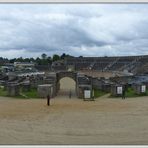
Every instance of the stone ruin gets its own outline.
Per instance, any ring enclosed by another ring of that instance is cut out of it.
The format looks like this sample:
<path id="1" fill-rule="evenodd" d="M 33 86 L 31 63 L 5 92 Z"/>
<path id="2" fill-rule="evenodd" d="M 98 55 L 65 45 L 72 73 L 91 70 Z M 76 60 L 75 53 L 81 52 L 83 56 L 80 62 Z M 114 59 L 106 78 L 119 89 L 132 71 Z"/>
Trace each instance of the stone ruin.
<path id="1" fill-rule="evenodd" d="M 91 85 L 79 85 L 78 94 L 77 94 L 79 98 L 86 100 L 89 99 L 89 100 L 92 99 L 92 94 Z"/>
<path id="2" fill-rule="evenodd" d="M 22 86 L 22 90 L 26 92 L 30 91 L 31 87 L 30 88 L 30 83 L 23 83 Z"/>
<path id="3" fill-rule="evenodd" d="M 7 87 L 8 95 L 9 96 L 18 96 L 20 91 L 19 86 L 19 84 L 15 83 L 8 83 Z"/>
<path id="4" fill-rule="evenodd" d="M 110 92 L 111 90 L 111 86 L 112 82 L 110 80 L 103 78 L 92 78 L 92 85 L 93 89 L 98 89 L 105 92 Z"/>
<path id="5" fill-rule="evenodd" d="M 38 90 L 37 88 L 38 96 L 42 98 L 46 98 L 48 94 L 51 98 L 53 95 L 53 85 L 49 84 L 45 84 L 41 85 L 38 85 Z"/>
<path id="6" fill-rule="evenodd" d="M 111 96 L 122 96 L 122 94 L 123 86 L 119 84 L 113 84 L 115 85 L 111 85 Z"/>
<path id="7" fill-rule="evenodd" d="M 147 87 L 146 86 L 145 84 L 132 84 L 132 88 L 133 88 L 136 94 L 140 95 L 141 94 L 145 94 L 146 92 Z"/>
<path id="8" fill-rule="evenodd" d="M 123 83 L 128 83 L 128 86 L 131 86 L 137 94 L 144 94 L 148 86 L 148 76 L 131 76 L 113 77 L 109 79 L 101 78 L 94 77 L 88 76 L 82 73 L 68 72 L 64 72 L 58 75 L 56 74 L 58 73 L 52 72 L 54 73 L 49 73 L 45 75 L 40 75 L 25 77 L 17 77 L 13 74 L 15 73 L 10 73 L 9 77 L 5 80 L 1 79 L 0 81 L 1 85 L 5 86 L 5 88 L 8 92 L 8 95 L 11 96 L 19 95 L 19 88 L 21 87 L 23 91 L 30 91 L 31 88 L 36 88 L 38 92 L 39 96 L 43 97 L 43 88 L 48 86 L 48 91 L 46 92 L 50 92 L 51 96 L 51 97 L 55 97 L 60 89 L 60 85 L 59 81 L 62 77 L 67 76 L 75 80 L 76 82 L 76 93 L 79 99 L 80 98 L 85 98 L 85 90 L 88 96 L 88 91 L 89 89 L 91 96 L 89 97 L 93 98 L 93 89 L 98 89 L 106 92 L 110 92 L 112 96 L 121 96 L 121 92 Z"/>

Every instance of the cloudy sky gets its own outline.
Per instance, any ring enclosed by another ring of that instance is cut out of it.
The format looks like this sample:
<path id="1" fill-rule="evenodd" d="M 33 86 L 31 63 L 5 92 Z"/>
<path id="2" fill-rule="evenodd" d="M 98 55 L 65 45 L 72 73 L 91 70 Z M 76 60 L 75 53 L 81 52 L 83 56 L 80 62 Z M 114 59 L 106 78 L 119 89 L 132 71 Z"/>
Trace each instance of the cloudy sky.
<path id="1" fill-rule="evenodd" d="M 20 57 L 35 57 L 40 56 L 43 52 L 50 56 L 54 54 L 60 54 L 65 53 L 77 56 L 83 55 L 84 56 L 103 56 L 144 55 L 148 54 L 148 4 L 47 4 L 4 4 L 0 4 L 0 56 L 9 58 Z"/>

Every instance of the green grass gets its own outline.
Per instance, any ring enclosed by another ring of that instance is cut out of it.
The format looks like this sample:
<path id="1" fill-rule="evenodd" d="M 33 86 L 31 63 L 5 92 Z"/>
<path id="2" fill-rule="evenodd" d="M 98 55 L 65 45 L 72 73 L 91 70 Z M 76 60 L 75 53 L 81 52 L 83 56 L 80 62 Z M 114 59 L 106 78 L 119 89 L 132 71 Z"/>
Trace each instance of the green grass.
<path id="1" fill-rule="evenodd" d="M 37 90 L 35 89 L 30 89 L 30 91 L 26 92 L 22 92 L 22 94 L 23 94 L 29 98 L 39 98 L 38 93 L 37 95 Z"/>
<path id="2" fill-rule="evenodd" d="M 2 96 L 6 97 L 7 95 L 7 91 L 3 89 L 5 88 L 1 87 L 0 88 L 0 96 Z"/>
<path id="3" fill-rule="evenodd" d="M 125 95 L 127 96 L 125 97 L 135 97 L 144 96 L 148 96 L 148 90 L 146 90 L 146 93 L 138 94 L 136 94 L 134 90 L 130 87 L 129 86 L 128 90 Z"/>
<path id="4" fill-rule="evenodd" d="M 21 88 L 20 91 L 20 95 L 12 97 L 12 98 L 16 98 L 20 99 L 18 98 L 22 99 L 20 98 L 24 99 L 35 98 L 39 98 L 37 94 L 37 90 L 35 89 L 29 89 L 31 90 L 27 92 L 23 91 L 22 90 Z M 0 88 L 0 96 L 7 97 L 9 97 L 9 95 L 7 95 L 7 91 L 3 89 L 5 88 L 1 87 Z M 24 95 L 21 95 L 22 94 Z"/>
<path id="5" fill-rule="evenodd" d="M 98 89 L 94 89 L 94 96 L 95 98 L 100 97 L 106 94 L 107 94 L 107 93 L 103 91 Z"/>
<path id="6" fill-rule="evenodd" d="M 129 87 L 125 94 L 125 97 L 129 98 L 136 97 L 144 96 L 148 96 L 148 90 L 147 88 L 146 93 L 138 94 L 137 95 L 133 88 Z M 111 98 L 113 97 L 116 98 L 114 97 L 118 98 L 120 97 L 120 98 L 123 96 L 110 96 Z"/>
<path id="7" fill-rule="evenodd" d="M 137 97 L 139 95 L 137 94 L 136 94 L 134 90 L 133 90 L 130 86 L 125 94 L 125 97 Z"/>
<path id="8" fill-rule="evenodd" d="M 6 90 L 3 89 L 5 88 L 0 87 L 0 96 L 7 97 L 9 97 L 9 95 L 8 95 Z M 24 97 L 20 95 L 18 96 L 12 97 L 15 98 L 24 98 Z"/>

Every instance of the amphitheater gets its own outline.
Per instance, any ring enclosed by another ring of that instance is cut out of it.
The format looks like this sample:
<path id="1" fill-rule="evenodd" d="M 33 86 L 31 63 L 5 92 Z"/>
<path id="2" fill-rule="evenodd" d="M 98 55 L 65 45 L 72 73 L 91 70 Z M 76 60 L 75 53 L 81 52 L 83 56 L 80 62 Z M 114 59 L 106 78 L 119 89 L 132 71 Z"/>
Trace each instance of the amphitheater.
<path id="1" fill-rule="evenodd" d="M 64 65 L 63 63 L 58 65 L 58 63 L 57 62 L 54 66 L 54 69 L 57 70 L 66 69 L 66 66 L 74 66 L 74 68 L 76 71 L 83 70 L 91 70 L 105 72 L 109 72 L 118 71 L 118 72 L 126 70 L 131 73 L 135 74 L 141 72 L 142 69 L 143 71 L 145 66 L 146 68 L 148 60 L 148 56 L 146 55 L 143 56 L 133 56 L 109 57 L 72 57 L 68 58 L 64 61 Z M 141 67 L 140 69 L 138 68 Z"/>
<path id="2" fill-rule="evenodd" d="M 104 79 L 106 80 L 110 79 L 123 80 L 130 78 L 130 83 L 133 81 L 146 81 L 147 71 L 148 56 L 134 56 L 130 57 L 83 57 L 66 59 L 65 61 L 53 63 L 46 74 L 46 78 L 37 82 L 53 82 L 53 78 L 56 76 L 55 86 L 58 87 L 56 94 L 51 100 L 51 106 L 46 106 L 46 99 L 21 99 L 9 97 L 0 97 L 0 144 L 36 144 L 41 145 L 60 144 L 91 144 L 99 145 L 103 144 L 110 145 L 124 144 L 122 145 L 148 144 L 148 117 L 147 119 L 148 111 L 148 97 L 146 96 L 127 98 L 124 100 L 114 97 L 110 98 L 107 94 L 98 98 L 95 98 L 95 101 L 83 101 L 83 99 L 78 99 L 76 88 L 76 83 L 80 82 L 75 80 L 76 73 L 78 74 L 77 78 L 81 77 L 80 81 L 84 85 L 90 84 L 90 81 L 86 81 L 82 75 L 86 78 Z M 17 83 L 15 82 L 25 81 L 26 78 L 21 79 L 17 77 L 9 79 L 5 76 L 0 79 Z M 72 93 L 72 97 L 69 99 L 69 89 Z"/>

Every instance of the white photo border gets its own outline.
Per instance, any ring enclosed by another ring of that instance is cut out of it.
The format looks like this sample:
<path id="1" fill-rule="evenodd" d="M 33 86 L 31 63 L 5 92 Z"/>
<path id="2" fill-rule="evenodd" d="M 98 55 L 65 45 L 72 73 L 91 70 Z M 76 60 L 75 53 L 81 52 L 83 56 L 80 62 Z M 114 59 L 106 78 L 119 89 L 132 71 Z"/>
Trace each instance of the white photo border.
<path id="1" fill-rule="evenodd" d="M 126 4 L 124 3 L 133 4 L 148 4 L 148 0 L 0 0 L 0 4 L 83 4 L 81 5 L 86 4 Z M 134 148 L 148 148 L 148 145 L 0 145 L 0 147 L 5 148 L 21 148 L 19 147 L 26 148 L 30 147 L 35 148 L 60 148 L 58 147 L 67 148 L 83 147 L 88 148 L 99 148 L 97 147 L 104 148 L 109 148 L 107 147 L 114 148 L 127 148 L 125 147 Z"/>
<path id="2" fill-rule="evenodd" d="M 54 4 L 59 3 L 63 3 L 61 4 L 65 3 L 70 4 L 74 4 L 83 3 L 81 4 L 86 3 L 90 4 L 94 3 L 92 4 L 97 3 L 114 3 L 112 4 L 116 3 L 114 4 L 119 3 L 148 3 L 148 0 L 0 0 L 0 3 L 29 3 L 27 4 L 31 3 L 35 3 L 33 4 L 38 3 L 44 4 L 49 3 L 56 3 Z"/>

